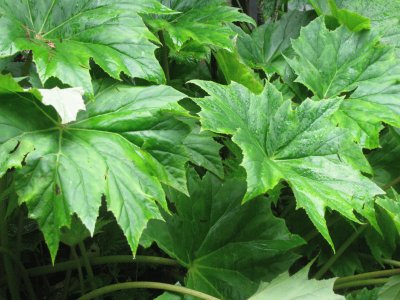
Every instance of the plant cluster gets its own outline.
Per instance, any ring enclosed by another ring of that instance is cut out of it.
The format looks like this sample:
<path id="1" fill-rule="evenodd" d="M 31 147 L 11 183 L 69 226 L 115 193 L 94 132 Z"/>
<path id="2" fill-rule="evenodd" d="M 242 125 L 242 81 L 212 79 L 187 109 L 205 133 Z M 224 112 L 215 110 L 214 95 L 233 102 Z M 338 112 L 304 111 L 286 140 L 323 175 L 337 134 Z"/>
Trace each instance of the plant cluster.
<path id="1" fill-rule="evenodd" d="M 314 299 L 400 300 L 400 12 L 400 0 L 277 0 L 273 1 L 207 0 L 0 0 L 0 209 L 0 299 L 149 299 L 168 300 L 191 299 L 269 300 Z"/>

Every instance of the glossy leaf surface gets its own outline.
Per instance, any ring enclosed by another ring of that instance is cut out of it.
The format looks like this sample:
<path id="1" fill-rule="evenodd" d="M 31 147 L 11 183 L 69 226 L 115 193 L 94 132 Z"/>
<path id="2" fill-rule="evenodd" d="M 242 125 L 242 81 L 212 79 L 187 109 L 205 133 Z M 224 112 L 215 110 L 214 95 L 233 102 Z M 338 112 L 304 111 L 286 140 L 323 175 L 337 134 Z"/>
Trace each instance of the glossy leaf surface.
<path id="1" fill-rule="evenodd" d="M 60 1 L 46 0 L 40 1 L 26 0 L 0 0 L 0 25 L 2 32 L 0 39 L 0 56 L 8 56 L 24 50 L 32 50 L 39 75 L 43 83 L 52 77 L 58 77 L 62 82 L 74 87 L 82 86 L 89 93 L 93 92 L 89 71 L 90 67 L 89 62 L 91 58 L 105 71 L 114 78 L 119 79 L 121 72 L 133 77 L 138 77 L 160 83 L 164 81 L 164 75 L 154 55 L 155 45 L 150 40 L 157 41 L 144 24 L 138 13 L 153 12 L 167 13 L 168 9 L 161 6 L 156 0 L 137 0 L 133 1 L 115 0 L 88 1 L 74 0 Z"/>
<path id="2" fill-rule="evenodd" d="M 393 48 L 380 44 L 379 37 L 370 32 L 353 33 L 344 27 L 340 27 L 333 31 L 328 30 L 324 23 L 324 18 L 320 17 L 311 23 L 301 31 L 300 37 L 293 42 L 293 47 L 296 53 L 296 58 L 287 60 L 298 76 L 296 81 L 300 82 L 313 92 L 316 99 L 325 99 L 345 94 L 347 98 L 343 103 L 339 111 L 336 115 L 337 120 L 342 127 L 350 129 L 356 141 L 368 148 L 374 148 L 378 146 L 378 139 L 382 122 L 399 127 L 400 123 L 400 86 L 399 82 L 400 74 L 399 65 Z"/>
<path id="3" fill-rule="evenodd" d="M 271 211 L 269 202 L 264 199 L 255 200 L 242 206 L 241 201 L 245 192 L 245 185 L 243 181 L 233 178 L 224 182 L 209 173 L 201 179 L 191 171 L 188 180 L 190 198 L 181 194 L 171 195 L 177 211 L 175 215 L 165 215 L 166 222 L 160 221 L 150 221 L 146 234 L 156 241 L 158 246 L 188 269 L 185 286 L 214 295 L 222 299 L 245 299 L 253 293 L 261 279 L 270 280 L 292 264 L 297 256 L 287 251 L 303 243 L 302 238 L 290 234 L 283 221 L 274 217 Z"/>
<path id="4" fill-rule="evenodd" d="M 0 152 L 7 155 L 1 157 L 1 173 L 14 166 L 25 164 L 15 173 L 15 183 L 20 203 L 26 203 L 31 217 L 37 220 L 54 259 L 60 238 L 60 228 L 71 225 L 71 215 L 75 213 L 86 227 L 93 233 L 102 197 L 106 200 L 108 209 L 112 212 L 123 231 L 133 252 L 137 249 L 139 238 L 149 219 L 161 217 L 157 205 L 167 208 L 161 182 L 186 192 L 184 163 L 188 160 L 183 140 L 190 130 L 188 126 L 173 116 L 182 114 L 177 102 L 184 95 L 167 86 L 145 87 L 134 87 L 126 86 L 109 81 L 95 83 L 96 93 L 95 101 L 87 103 L 87 110 L 79 114 L 77 121 L 64 125 L 59 123 L 54 109 L 41 103 L 33 94 L 16 87 L 7 94 L 2 94 L 0 101 Z"/>
<path id="5" fill-rule="evenodd" d="M 358 221 L 353 212 L 355 210 L 375 224 L 373 209 L 366 205 L 377 194 L 383 193 L 377 186 L 352 167 L 356 165 L 352 159 L 356 158 L 357 164 L 365 160 L 356 145 L 352 143 L 347 131 L 334 126 L 330 119 L 340 106 L 341 99 L 322 100 L 318 102 L 307 100 L 293 111 L 291 100 L 283 101 L 282 95 L 269 83 L 262 94 L 256 95 L 241 85 L 233 84 L 226 86 L 204 81 L 192 81 L 204 89 L 210 96 L 203 99 L 196 99 L 196 103 L 202 108 L 200 115 L 203 128 L 215 132 L 233 135 L 233 141 L 242 149 L 244 157 L 242 164 L 247 173 L 247 192 L 244 200 L 249 200 L 272 189 L 282 180 L 288 182 L 294 193 L 297 200 L 297 206 L 305 209 L 309 217 L 328 242 L 333 246 L 325 223 L 324 214 L 326 206 L 354 221 Z"/>

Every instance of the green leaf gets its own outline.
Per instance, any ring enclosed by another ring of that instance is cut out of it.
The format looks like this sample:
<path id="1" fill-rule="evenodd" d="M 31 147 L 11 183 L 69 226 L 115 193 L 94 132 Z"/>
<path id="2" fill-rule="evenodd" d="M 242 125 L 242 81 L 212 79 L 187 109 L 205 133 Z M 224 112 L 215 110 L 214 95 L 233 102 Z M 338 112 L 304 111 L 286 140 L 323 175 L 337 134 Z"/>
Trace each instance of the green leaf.
<path id="1" fill-rule="evenodd" d="M 156 241 L 158 246 L 188 269 L 185 286 L 214 295 L 222 299 L 245 299 L 254 292 L 260 279 L 270 280 L 291 265 L 297 256 L 288 251 L 303 243 L 302 239 L 289 233 L 283 221 L 273 216 L 270 207 L 270 203 L 264 199 L 258 199 L 251 203 L 241 205 L 241 201 L 245 192 L 244 180 L 232 178 L 223 182 L 209 172 L 201 180 L 195 172 L 190 172 L 188 178 L 188 185 L 190 198 L 182 194 L 171 195 L 171 199 L 174 203 L 178 212 L 174 215 L 165 215 L 166 222 L 153 220 L 149 223 L 146 234 Z"/>
<path id="2" fill-rule="evenodd" d="M 244 63 L 238 54 L 236 50 L 233 53 L 223 49 L 213 53 L 217 61 L 219 69 L 221 70 L 224 76 L 227 83 L 231 83 L 232 80 L 245 86 L 251 90 L 256 93 L 261 93 L 263 89 L 263 84 L 258 75 L 248 66 Z"/>
<path id="3" fill-rule="evenodd" d="M 213 133 L 206 131 L 200 131 L 200 127 L 198 125 L 193 127 L 193 129 L 183 142 L 187 149 L 190 157 L 191 162 L 212 172 L 222 179 L 224 176 L 224 172 L 221 159 L 219 153 L 222 147 L 222 145 L 218 143 L 213 139 L 214 135 Z"/>
<path id="4" fill-rule="evenodd" d="M 375 150 L 368 155 L 369 162 L 373 168 L 374 172 L 373 180 L 384 189 L 386 189 L 393 186 L 395 188 L 399 191 L 400 183 L 399 177 L 400 173 L 398 161 L 400 160 L 400 129 L 393 128 L 389 128 L 388 132 L 382 135 L 380 140 L 381 148 Z"/>
<path id="5" fill-rule="evenodd" d="M 347 294 L 346 296 L 346 300 L 379 300 L 378 297 L 379 288 L 370 289 L 366 288 L 364 288 L 361 290 L 355 291 L 350 294 Z"/>
<path id="6" fill-rule="evenodd" d="M 367 228 L 365 234 L 365 238 L 368 245 L 370 249 L 372 254 L 377 261 L 381 261 L 381 258 L 392 257 L 395 251 L 400 240 L 399 230 L 396 227 L 395 220 L 392 216 L 397 211 L 388 211 L 379 207 L 376 209 L 376 213 L 378 224 L 381 232 L 377 232 L 374 228 Z M 390 202 L 386 201 L 385 203 L 387 206 Z M 377 202 L 381 200 L 378 198 Z M 392 206 L 391 208 L 396 208 Z"/>
<path id="7" fill-rule="evenodd" d="M 339 24 L 346 26 L 350 31 L 357 32 L 363 30 L 369 30 L 371 27 L 371 23 L 370 19 L 353 11 L 348 10 L 343 8 L 339 8 L 334 0 L 308 0 L 312 5 L 318 14 L 336 18 Z"/>
<path id="8" fill-rule="evenodd" d="M 292 43 L 296 54 L 295 58 L 287 60 L 298 76 L 296 81 L 302 83 L 312 91 L 317 99 L 324 99 L 346 94 L 348 98 L 344 102 L 335 117 L 340 126 L 347 128 L 351 131 L 356 141 L 366 148 L 377 148 L 379 132 L 382 127 L 381 122 L 400 127 L 400 67 L 393 48 L 379 43 L 379 37 L 370 32 L 354 33 L 344 27 L 340 27 L 333 31 L 329 31 L 324 24 L 324 18 L 320 17 L 301 30 L 300 37 Z"/>
<path id="9" fill-rule="evenodd" d="M 249 35 L 244 32 L 239 28 L 235 28 L 239 35 L 237 43 L 238 51 L 241 56 L 251 67 L 255 68 L 262 69 L 268 73 L 272 73 L 277 71 L 276 64 L 282 61 L 282 53 L 284 53 L 291 48 L 291 39 L 298 37 L 301 27 L 306 25 L 311 19 L 310 13 L 297 11 L 290 11 L 275 23 L 267 23 L 257 28 Z"/>
<path id="10" fill-rule="evenodd" d="M 173 117 L 182 113 L 177 103 L 184 95 L 167 86 L 144 87 L 135 87 L 127 86 L 110 81 L 105 81 L 94 84 L 96 91 L 95 101 L 87 103 L 87 110 L 79 114 L 77 121 L 64 125 L 57 121 L 58 116 L 53 108 L 42 103 L 29 92 L 22 92 L 20 88 L 2 95 L 0 102 L 0 152 L 6 156 L 1 156 L 1 172 L 10 167 L 22 162 L 21 155 L 26 155 L 23 167 L 15 172 L 15 183 L 20 203 L 26 203 L 30 216 L 38 221 L 54 260 L 60 239 L 60 228 L 71 226 L 71 215 L 75 213 L 92 235 L 102 198 L 106 200 L 108 209 L 113 212 L 128 241 L 133 253 L 135 253 L 140 236 L 149 219 L 161 218 L 157 203 L 166 209 L 166 202 L 161 183 L 165 184 L 186 192 L 185 163 L 188 159 L 183 140 L 189 132 L 189 126 Z M 17 162 L 14 156 L 24 149 Z M 15 150 L 10 152 L 10 143 L 14 143 Z M 33 145 L 34 150 L 30 146 L 27 150 L 25 145 Z M 0 91 L 7 88 L 1 85 Z"/>
<path id="11" fill-rule="evenodd" d="M 75 87 L 82 86 L 89 94 L 93 91 L 89 72 L 90 66 L 88 61 L 92 58 L 105 71 L 114 78 L 119 79 L 122 72 L 130 76 L 142 78 L 159 83 L 164 81 L 164 75 L 154 55 L 155 45 L 148 40 L 157 41 L 146 27 L 138 13 L 143 12 L 163 12 L 167 10 L 154 0 L 121 1 L 117 0 L 85 1 L 73 0 L 61 1 L 47 0 L 41 1 L 3 0 L 0 9 L 0 25 L 2 32 L 0 39 L 0 56 L 9 56 L 19 51 L 28 50 L 33 50 L 33 59 L 36 64 L 39 75 L 43 83 L 52 77 L 58 77 L 62 82 Z"/>
<path id="12" fill-rule="evenodd" d="M 384 193 L 375 185 L 352 167 L 365 160 L 345 130 L 337 128 L 331 123 L 330 118 L 340 106 L 340 99 L 323 100 L 318 102 L 306 100 L 294 111 L 290 100 L 284 101 L 280 92 L 269 83 L 262 94 L 256 96 L 244 87 L 234 83 L 228 86 L 204 81 L 191 81 L 206 91 L 210 96 L 204 99 L 196 99 L 196 103 L 202 108 L 200 115 L 203 129 L 219 133 L 233 135 L 233 141 L 242 149 L 244 157 L 242 164 L 247 173 L 247 192 L 244 200 L 249 200 L 272 189 L 282 180 L 288 182 L 294 193 L 297 200 L 297 207 L 305 209 L 311 220 L 327 241 L 332 245 L 324 217 L 325 208 L 328 207 L 337 211 L 351 220 L 357 221 L 353 209 L 368 219 L 371 223 L 376 224 L 373 211 L 367 203 L 377 194 Z M 354 164 L 353 157 L 360 161 Z"/>
<path id="13" fill-rule="evenodd" d="M 238 9 L 228 6 L 225 0 L 176 0 L 172 1 L 162 1 L 162 3 L 179 12 L 180 14 L 156 18 L 146 18 L 146 22 L 156 31 L 165 30 L 168 34 L 166 40 L 169 47 L 178 52 L 189 44 L 194 44 L 203 46 L 220 48 L 232 51 L 234 47 L 232 37 L 236 34 L 228 24 L 235 22 L 245 22 L 254 24 L 254 20 L 248 16 L 239 12 Z"/>
<path id="14" fill-rule="evenodd" d="M 393 1 L 377 0 L 373 1 L 355 0 L 337 0 L 338 6 L 358 13 L 369 18 L 370 18 L 373 30 L 377 31 L 381 35 L 384 42 L 394 46 L 397 48 L 397 52 L 400 54 L 400 1 Z"/>
<path id="15" fill-rule="evenodd" d="M 394 276 L 390 278 L 390 279 L 380 290 L 378 294 L 378 299 L 381 300 L 395 300 L 399 298 L 400 296 L 400 276 Z"/>
<path id="16" fill-rule="evenodd" d="M 310 264 L 291 276 L 287 273 L 282 274 L 270 282 L 261 284 L 259 290 L 256 294 L 249 298 L 249 300 L 274 300 L 278 299 L 287 300 L 295 300 L 299 299 L 310 300 L 316 299 L 333 300 L 345 300 L 344 296 L 338 295 L 333 292 L 333 286 L 336 279 L 320 280 L 320 281 L 313 279 L 309 280 L 308 276 Z"/>
<path id="17" fill-rule="evenodd" d="M 390 197 L 381 197 L 376 200 L 376 203 L 383 208 L 390 217 L 391 220 L 395 225 L 397 229 L 399 237 L 400 235 L 400 196 L 393 190 L 394 194 L 392 198 Z"/>

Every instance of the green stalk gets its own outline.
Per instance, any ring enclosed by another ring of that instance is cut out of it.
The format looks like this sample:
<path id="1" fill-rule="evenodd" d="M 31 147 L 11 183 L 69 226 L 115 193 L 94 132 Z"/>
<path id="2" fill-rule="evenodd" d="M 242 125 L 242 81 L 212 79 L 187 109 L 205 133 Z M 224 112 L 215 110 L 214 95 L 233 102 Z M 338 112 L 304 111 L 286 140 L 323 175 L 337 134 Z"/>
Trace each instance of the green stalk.
<path id="1" fill-rule="evenodd" d="M 340 284 L 334 286 L 335 291 L 336 290 L 348 288 L 361 287 L 372 285 L 381 285 L 387 283 L 389 280 L 389 278 L 382 278 L 380 279 L 373 279 L 359 280 L 347 282 Z"/>
<path id="2" fill-rule="evenodd" d="M 121 283 L 109 285 L 95 290 L 77 299 L 80 300 L 88 300 L 113 292 L 128 289 L 156 289 L 168 291 L 196 297 L 205 300 L 219 300 L 219 299 L 210 295 L 205 294 L 201 292 L 184 287 L 180 286 L 163 283 L 155 282 L 127 282 L 125 283 Z"/>
<path id="3" fill-rule="evenodd" d="M 342 277 L 338 278 L 335 282 L 335 286 L 338 285 L 349 282 L 362 280 L 367 279 L 371 279 L 379 277 L 384 277 L 398 275 L 400 274 L 400 268 L 398 269 L 381 270 L 379 271 L 369 272 L 355 275 Z"/>
<path id="4" fill-rule="evenodd" d="M 90 257 L 89 260 L 92 266 L 99 265 L 109 264 L 128 263 L 144 263 L 176 267 L 180 266 L 178 262 L 172 259 L 164 258 L 160 257 L 146 256 L 137 256 L 134 258 L 130 255 L 113 255 L 115 256 Z M 79 265 L 83 264 L 83 258 L 75 258 L 71 260 L 53 265 L 49 265 L 32 268 L 27 270 L 28 274 L 32 277 L 55 273 L 78 268 Z"/>
<path id="5" fill-rule="evenodd" d="M 158 35 L 159 35 L 160 42 L 162 43 L 162 50 L 161 48 L 162 54 L 162 66 L 166 77 L 167 85 L 170 81 L 170 77 L 169 58 L 169 50 L 166 44 L 163 31 L 159 31 Z"/>
<path id="6" fill-rule="evenodd" d="M 382 259 L 382 261 L 383 263 L 397 267 L 400 267 L 400 261 L 389 259 Z"/>
<path id="7" fill-rule="evenodd" d="M 7 194 L 8 189 L 7 188 L 7 176 L 3 176 L 0 180 L 0 190 L 2 199 L 0 199 L 0 244 L 3 248 L 8 249 L 8 227 L 6 214 L 7 210 L 7 201 L 4 199 L 8 196 L 4 196 L 3 194 Z M 21 300 L 19 291 L 17 276 L 15 272 L 14 267 L 10 259 L 9 255 L 5 255 L 6 253 L 2 251 L 3 257 L 3 263 L 9 290 L 11 295 L 11 300 Z"/>
<path id="8" fill-rule="evenodd" d="M 392 181 L 383 187 L 383 191 L 384 189 L 385 191 L 392 187 L 393 186 L 399 183 L 400 183 L 400 176 L 396 178 Z"/>
<path id="9" fill-rule="evenodd" d="M 74 259 L 78 262 L 76 268 L 77 268 L 79 281 L 81 291 L 81 295 L 83 295 L 85 293 L 85 289 L 83 276 L 82 267 L 81 268 L 82 263 L 77 254 L 74 246 L 71 246 L 71 254 Z"/>
<path id="10" fill-rule="evenodd" d="M 83 264 L 86 270 L 88 277 L 89 282 L 91 289 L 95 289 L 96 287 L 94 275 L 92 267 L 90 263 L 89 258 L 87 254 L 86 248 L 82 240 L 78 244 L 81 254 L 83 260 Z"/>
<path id="11" fill-rule="evenodd" d="M 314 276 L 317 280 L 322 278 L 322 277 L 330 268 L 345 251 L 359 236 L 367 227 L 367 225 L 363 225 L 357 229 L 341 246 L 334 255 L 330 257 L 330 258 Z"/>
<path id="12" fill-rule="evenodd" d="M 29 296 L 29 299 L 33 300 L 37 300 L 36 299 L 35 293 L 27 272 L 25 268 L 21 262 L 20 263 L 19 257 L 9 250 L 3 247 L 0 247 L 0 251 L 3 255 L 7 256 L 12 260 L 13 260 L 18 267 L 23 280 L 24 280 L 25 285 Z M 18 291 L 18 296 L 19 294 L 19 289 Z"/>

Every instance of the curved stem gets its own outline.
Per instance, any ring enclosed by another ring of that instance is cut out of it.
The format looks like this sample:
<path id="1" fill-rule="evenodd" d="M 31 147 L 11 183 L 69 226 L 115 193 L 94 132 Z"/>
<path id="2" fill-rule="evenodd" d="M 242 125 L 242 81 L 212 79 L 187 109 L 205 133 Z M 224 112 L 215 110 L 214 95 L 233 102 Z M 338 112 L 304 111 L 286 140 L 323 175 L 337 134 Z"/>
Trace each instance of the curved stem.
<path id="1" fill-rule="evenodd" d="M 315 275 L 315 279 L 320 279 L 330 268 L 345 251 L 359 236 L 367 227 L 367 225 L 363 225 L 357 229 L 341 246 L 337 251 L 322 267 Z"/>
<path id="2" fill-rule="evenodd" d="M 383 263 L 397 267 L 400 267 L 400 261 L 389 259 L 382 259 L 382 261 Z"/>
<path id="3" fill-rule="evenodd" d="M 18 267 L 23 280 L 24 280 L 29 297 L 29 299 L 35 300 L 36 298 L 31 281 L 30 282 L 29 276 L 25 268 L 16 255 L 9 250 L 3 247 L 0 247 L 0 253 L 7 256 L 13 260 L 16 264 Z"/>
<path id="4" fill-rule="evenodd" d="M 162 30 L 158 33 L 161 44 L 162 42 L 162 47 L 161 52 L 162 50 L 162 66 L 166 77 L 167 85 L 170 81 L 170 77 L 169 58 L 169 50 L 164 37 L 164 33 Z"/>
<path id="5" fill-rule="evenodd" d="M 181 265 L 175 260 L 166 258 L 149 256 L 138 256 L 134 257 L 130 255 L 113 255 L 115 256 L 91 257 L 89 259 L 91 265 L 118 264 L 116 263 L 144 263 L 177 267 Z M 77 259 L 71 260 L 53 265 L 42 266 L 26 270 L 31 277 L 54 273 L 61 272 L 72 269 L 76 269 L 79 265 L 83 263 L 83 258 L 79 258 Z"/>
<path id="6" fill-rule="evenodd" d="M 86 270 L 91 289 L 95 289 L 96 287 L 94 279 L 94 275 L 92 267 L 90 263 L 89 258 L 87 254 L 86 248 L 82 240 L 78 244 L 81 254 L 83 261 L 84 266 Z"/>
<path id="7" fill-rule="evenodd" d="M 155 282 L 127 282 L 125 283 L 121 283 L 109 285 L 95 290 L 77 299 L 80 300 L 88 300 L 113 292 L 121 290 L 130 289 L 139 289 L 139 288 L 164 290 L 173 292 L 193 296 L 205 300 L 219 300 L 219 299 L 210 295 L 205 294 L 201 292 L 184 287 L 180 286 L 163 283 Z"/>
<path id="8" fill-rule="evenodd" d="M 355 275 L 342 277 L 338 278 L 335 282 L 335 286 L 338 285 L 342 284 L 346 282 L 356 281 L 366 279 L 370 279 L 380 277 L 392 276 L 400 274 L 400 268 L 398 269 L 381 270 L 379 271 L 369 272 Z"/>
<path id="9" fill-rule="evenodd" d="M 392 181 L 383 187 L 383 191 L 384 189 L 385 191 L 389 189 L 391 187 L 399 183 L 400 183 L 400 176 L 396 178 Z"/>
<path id="10" fill-rule="evenodd" d="M 360 280 L 342 283 L 342 284 L 335 285 L 334 288 L 335 290 L 348 288 L 359 287 L 367 286 L 372 285 L 381 285 L 387 283 L 389 280 L 389 278 L 383 278 L 379 279 L 372 279 Z"/>
<path id="11" fill-rule="evenodd" d="M 85 288 L 84 283 L 82 270 L 81 265 L 82 263 L 77 254 L 74 246 L 71 246 L 71 253 L 72 257 L 77 261 L 76 269 L 77 267 L 79 282 L 80 284 L 81 294 L 82 296 L 85 292 Z"/>

